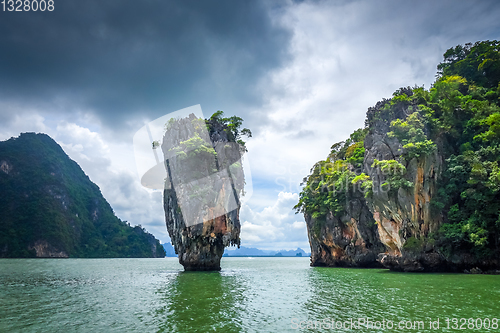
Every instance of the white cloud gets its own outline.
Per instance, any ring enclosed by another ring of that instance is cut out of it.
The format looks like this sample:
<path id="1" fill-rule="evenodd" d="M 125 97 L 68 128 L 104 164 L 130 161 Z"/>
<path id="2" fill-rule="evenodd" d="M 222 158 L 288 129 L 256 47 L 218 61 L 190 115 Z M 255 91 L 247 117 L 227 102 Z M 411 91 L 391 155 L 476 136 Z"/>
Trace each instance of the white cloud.
<path id="1" fill-rule="evenodd" d="M 272 205 L 264 208 L 259 211 L 254 210 L 247 205 L 243 206 L 240 213 L 240 220 L 242 221 L 241 234 L 241 245 L 247 247 L 255 247 L 272 250 L 293 249 L 300 247 L 307 251 L 309 247 L 308 243 L 306 230 L 302 215 L 296 215 L 292 208 L 298 200 L 298 193 L 280 192 Z"/>
<path id="2" fill-rule="evenodd" d="M 30 108 L 26 108 L 22 106 L 11 103 L 0 102 L 0 140 L 6 140 L 12 137 L 17 137 L 22 132 L 47 132 L 47 127 L 45 124 L 45 119 L 36 109 Z"/>
<path id="3" fill-rule="evenodd" d="M 305 230 L 306 228 L 306 223 L 302 221 L 302 222 L 297 221 L 292 224 L 292 229 Z"/>

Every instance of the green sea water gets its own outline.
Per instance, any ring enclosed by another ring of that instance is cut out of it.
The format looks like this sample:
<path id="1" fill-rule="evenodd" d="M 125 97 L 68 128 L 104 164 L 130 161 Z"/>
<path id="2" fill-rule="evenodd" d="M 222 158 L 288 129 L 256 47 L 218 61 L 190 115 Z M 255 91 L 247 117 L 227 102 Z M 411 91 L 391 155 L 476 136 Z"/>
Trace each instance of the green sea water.
<path id="1" fill-rule="evenodd" d="M 376 269 L 309 268 L 309 258 L 223 258 L 221 272 L 183 272 L 175 257 L 162 259 L 30 259 L 0 260 L 0 332 L 298 332 L 500 332 L 494 318 L 500 318 L 500 276 L 452 274 L 405 274 Z"/>

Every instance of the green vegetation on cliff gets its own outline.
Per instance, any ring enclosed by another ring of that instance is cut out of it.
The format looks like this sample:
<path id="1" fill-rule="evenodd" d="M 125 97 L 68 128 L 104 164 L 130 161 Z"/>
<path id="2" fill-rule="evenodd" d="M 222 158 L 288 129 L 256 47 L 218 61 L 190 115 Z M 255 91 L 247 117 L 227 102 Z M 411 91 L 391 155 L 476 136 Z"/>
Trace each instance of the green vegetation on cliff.
<path id="1" fill-rule="evenodd" d="M 236 142 L 241 145 L 242 149 L 247 152 L 246 146 L 246 142 L 242 140 L 241 136 L 245 136 L 249 138 L 253 136 L 252 135 L 251 131 L 247 128 L 240 129 L 243 122 L 242 118 L 237 116 L 223 117 L 225 112 L 218 110 L 208 119 L 205 120 L 207 128 L 211 135 L 216 129 L 216 127 L 221 126 L 226 127 L 224 129 L 228 136 L 229 141 Z M 213 126 L 217 124 L 219 126 Z"/>
<path id="2" fill-rule="evenodd" d="M 293 208 L 298 212 L 303 212 L 309 214 L 321 224 L 330 211 L 335 215 L 341 215 L 345 210 L 345 204 L 348 199 L 353 193 L 351 184 L 356 177 L 355 168 L 360 166 L 364 158 L 364 153 L 363 140 L 367 132 L 365 129 L 359 129 L 352 134 L 345 142 L 340 142 L 332 145 L 330 154 L 326 160 L 317 162 L 312 169 L 312 173 L 308 177 L 304 178 L 304 187 L 300 195 L 299 203 Z M 318 225 L 315 229 L 317 234 L 320 228 Z"/>
<path id="3" fill-rule="evenodd" d="M 103 197 L 97 185 L 91 182 L 76 162 L 72 161 L 55 141 L 45 134 L 23 133 L 19 137 L 0 142 L 0 257 L 68 256 L 73 257 L 165 257 L 165 252 L 158 240 L 139 226 L 131 227 L 116 217 L 111 207 Z"/>
<path id="4" fill-rule="evenodd" d="M 406 169 L 412 164 L 421 166 L 425 157 L 437 153 L 443 164 L 437 185 L 437 191 L 431 199 L 432 210 L 440 222 L 438 230 L 429 234 L 425 240 L 409 235 L 404 249 L 422 247 L 428 243 L 438 247 L 438 252 L 448 257 L 459 252 L 471 253 L 477 258 L 492 258 L 500 253 L 500 45 L 499 41 L 485 41 L 449 49 L 444 55 L 444 61 L 438 65 L 438 78 L 429 90 L 417 86 L 398 89 L 390 100 L 384 99 L 368 111 L 364 129 L 356 130 L 348 140 L 333 145 L 327 160 L 317 162 L 309 176 L 305 178 L 305 184 L 295 209 L 311 216 L 316 220 L 317 232 L 329 211 L 337 217 L 345 211 L 348 200 L 361 191 L 368 198 L 378 187 L 369 171 L 376 169 L 384 174 L 385 183 L 377 185 L 392 191 L 392 198 L 397 198 L 397 190 L 411 191 L 416 182 L 415 178 L 409 177 Z M 399 146 L 399 155 L 366 164 L 364 139 L 367 133 L 384 133 L 384 142 L 394 142 L 394 146 Z"/>

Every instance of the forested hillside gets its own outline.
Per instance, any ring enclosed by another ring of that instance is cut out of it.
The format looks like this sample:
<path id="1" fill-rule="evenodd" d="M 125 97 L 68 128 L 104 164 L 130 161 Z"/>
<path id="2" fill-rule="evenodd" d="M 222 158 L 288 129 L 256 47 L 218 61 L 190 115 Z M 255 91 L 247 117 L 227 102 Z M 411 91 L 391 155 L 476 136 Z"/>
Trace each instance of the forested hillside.
<path id="1" fill-rule="evenodd" d="M 112 209 L 101 193 L 97 185 L 93 183 L 76 163 L 68 157 L 57 143 L 45 134 L 23 133 L 19 137 L 0 142 L 0 257 L 165 257 L 165 252 L 158 240 L 139 226 L 133 227 L 116 217 Z"/>

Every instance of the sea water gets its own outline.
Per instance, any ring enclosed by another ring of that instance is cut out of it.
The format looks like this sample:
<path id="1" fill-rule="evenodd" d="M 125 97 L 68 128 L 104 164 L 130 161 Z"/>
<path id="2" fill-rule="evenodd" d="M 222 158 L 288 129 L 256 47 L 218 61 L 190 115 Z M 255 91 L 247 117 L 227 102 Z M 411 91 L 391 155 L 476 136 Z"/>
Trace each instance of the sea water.
<path id="1" fill-rule="evenodd" d="M 184 272 L 176 258 L 148 259 L 0 259 L 0 332 L 332 332 L 500 332 L 500 276 L 486 275 L 397 273 L 381 269 L 354 269 L 309 267 L 309 258 L 228 258 L 224 257 L 221 262 L 222 270 L 218 272 Z"/>

